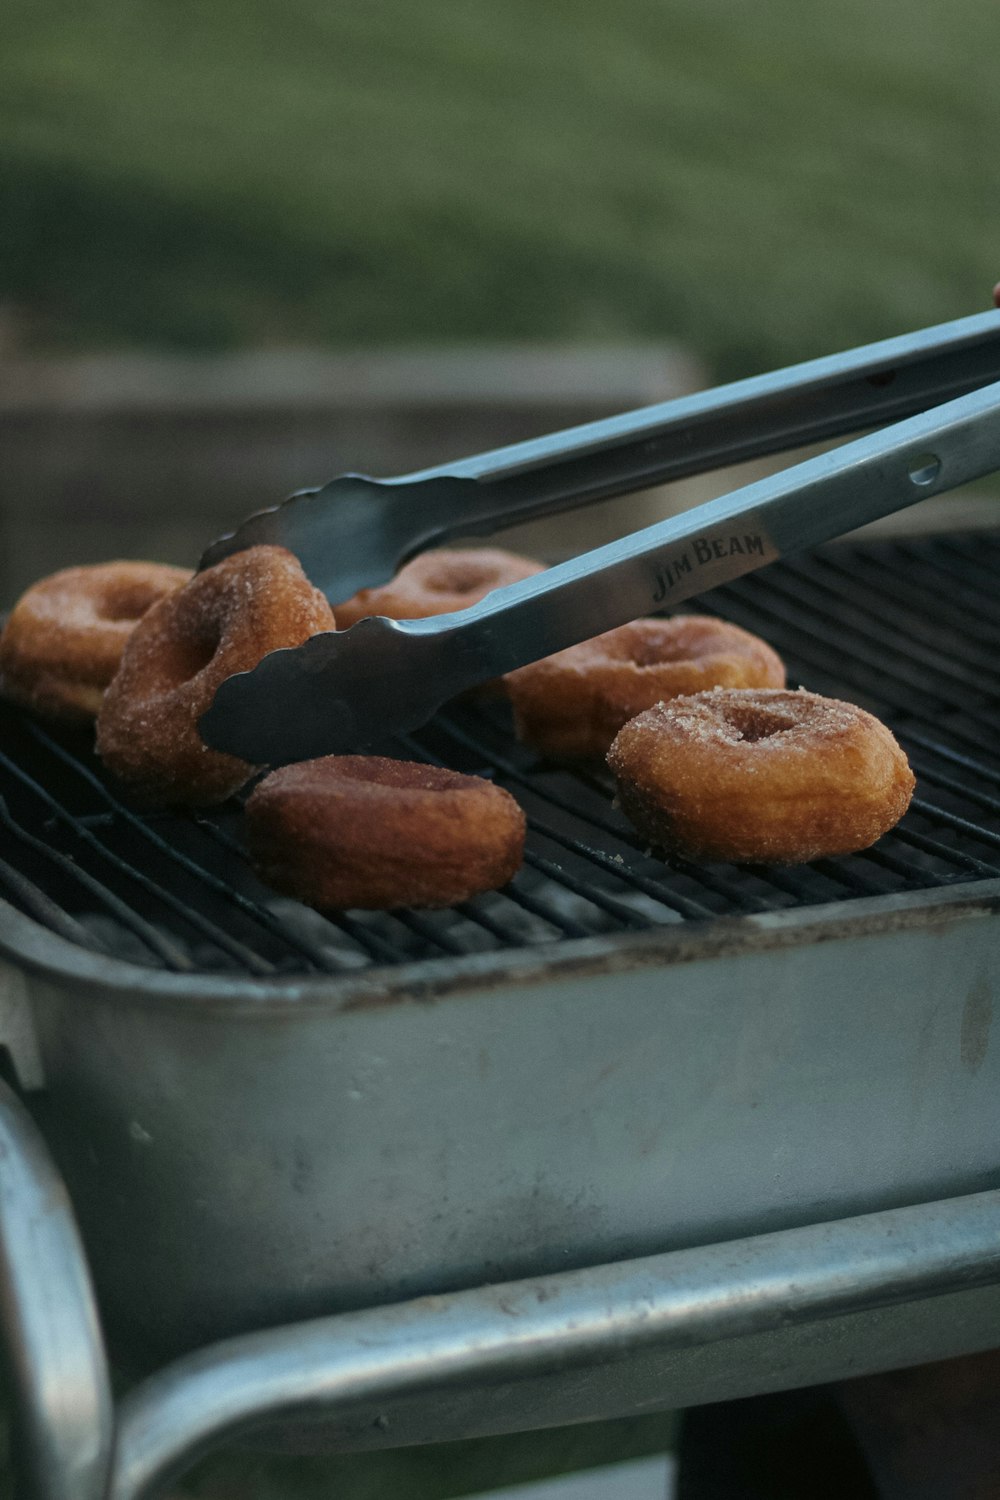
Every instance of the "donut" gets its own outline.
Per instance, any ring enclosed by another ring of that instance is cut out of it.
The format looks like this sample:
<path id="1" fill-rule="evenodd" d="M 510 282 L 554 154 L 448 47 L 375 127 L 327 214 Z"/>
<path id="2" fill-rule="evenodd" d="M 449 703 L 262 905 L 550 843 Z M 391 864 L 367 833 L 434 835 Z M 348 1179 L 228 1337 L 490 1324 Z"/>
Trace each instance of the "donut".
<path id="1" fill-rule="evenodd" d="M 190 570 L 141 561 L 116 560 L 101 564 L 66 568 L 36 582 L 17 601 L 0 638 L 0 692 L 52 722 L 69 724 L 94 722 L 106 688 L 118 669 L 126 642 L 135 626 L 152 605 L 191 579 Z"/>
<path id="2" fill-rule="evenodd" d="M 605 756 L 617 732 L 628 720 L 660 701 L 714 687 L 783 687 L 786 681 L 784 663 L 766 642 L 738 627 L 708 616 L 680 615 L 667 619 L 640 619 L 507 674 L 504 681 L 512 705 L 517 736 L 540 754 L 555 759 Z"/>
<path id="3" fill-rule="evenodd" d="M 376 615 L 396 619 L 423 618 L 464 609 L 476 603 L 488 593 L 544 571 L 544 565 L 526 557 L 496 548 L 473 548 L 462 550 L 435 549 L 420 554 L 402 567 L 390 582 L 378 587 L 363 589 L 335 609 L 338 627 L 344 629 L 364 617 Z"/>
<path id="4" fill-rule="evenodd" d="M 181 589 L 161 601 L 144 616 L 127 643 L 119 670 L 106 691 L 97 722 L 97 751 L 110 770 L 135 789 L 146 803 L 165 805 L 206 805 L 221 801 L 241 787 L 256 769 L 241 759 L 206 747 L 197 731 L 198 720 L 208 708 L 220 683 L 231 674 L 251 670 L 264 655 L 279 648 L 297 646 L 315 633 L 335 629 L 333 614 L 324 596 L 310 584 L 293 554 L 280 547 L 262 545 L 241 551 L 196 575 Z"/>
<path id="5" fill-rule="evenodd" d="M 915 782 L 905 755 L 886 726 L 856 705 L 804 691 L 717 689 L 661 703 L 632 719 L 617 735 L 606 758 L 618 785 L 618 804 L 637 829 L 654 845 L 686 860 L 795 865 L 866 849 L 898 822 L 908 807 Z"/>
<path id="6" fill-rule="evenodd" d="M 273 771 L 254 789 L 245 808 L 251 865 L 267 884 L 316 908 L 388 910 L 404 907 L 443 908 L 506 884 L 522 864 L 526 818 L 515 798 L 489 781 L 440 767 L 379 757 L 346 755 L 296 763 Z"/>

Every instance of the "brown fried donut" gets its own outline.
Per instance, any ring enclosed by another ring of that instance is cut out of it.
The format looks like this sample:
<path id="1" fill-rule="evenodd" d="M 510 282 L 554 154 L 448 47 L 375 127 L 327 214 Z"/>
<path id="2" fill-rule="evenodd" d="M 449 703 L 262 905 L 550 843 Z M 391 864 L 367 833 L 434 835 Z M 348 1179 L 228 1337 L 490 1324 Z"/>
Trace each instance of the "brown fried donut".
<path id="1" fill-rule="evenodd" d="M 0 688 L 4 695 L 52 721 L 66 723 L 93 722 L 105 690 L 118 669 L 124 647 L 135 626 L 151 606 L 191 578 L 190 570 L 141 561 L 118 561 L 67 568 L 40 580 L 24 593 L 13 608 L 0 639 Z"/>
<path id="2" fill-rule="evenodd" d="M 886 726 L 856 705 L 802 691 L 721 689 L 673 699 L 639 715 L 620 730 L 606 759 L 617 781 L 619 805 L 640 832 L 655 845 L 688 860 L 745 863 L 797 864 L 865 849 L 899 821 L 909 805 L 915 783 L 905 755 Z"/>
<path id="3" fill-rule="evenodd" d="M 396 619 L 424 618 L 470 607 L 490 592 L 544 571 L 542 563 L 494 547 L 461 550 L 434 549 L 420 554 L 402 567 L 391 581 L 378 587 L 363 589 L 335 609 L 339 629 L 344 629 L 364 617 L 376 615 Z"/>
<path id="4" fill-rule="evenodd" d="M 714 687 L 783 687 L 786 679 L 783 662 L 766 642 L 738 627 L 708 616 L 678 615 L 669 619 L 639 619 L 508 674 L 504 680 L 513 708 L 518 737 L 541 754 L 557 759 L 604 756 L 618 731 L 631 718 L 660 701 Z"/>
<path id="5" fill-rule="evenodd" d="M 276 889 L 320 909 L 393 909 L 403 907 L 446 908 L 509 882 L 522 863 L 525 832 L 525 813 L 507 792 L 484 779 L 425 764 L 368 756 L 330 756 L 281 768 L 268 775 L 249 797 L 246 812 L 251 860 L 261 878 Z"/>
<path id="6" fill-rule="evenodd" d="M 198 720 L 208 708 L 220 683 L 231 674 L 250 670 L 267 652 L 297 645 L 316 633 L 335 629 L 333 614 L 324 596 L 310 584 L 293 554 L 281 547 L 259 546 L 236 553 L 193 577 L 187 585 L 152 608 L 136 628 L 125 649 L 119 671 L 106 692 L 97 723 L 97 751 L 111 770 L 136 788 L 147 803 L 203 805 L 221 801 L 238 789 L 256 769 L 240 759 L 208 748 L 198 735 Z"/>

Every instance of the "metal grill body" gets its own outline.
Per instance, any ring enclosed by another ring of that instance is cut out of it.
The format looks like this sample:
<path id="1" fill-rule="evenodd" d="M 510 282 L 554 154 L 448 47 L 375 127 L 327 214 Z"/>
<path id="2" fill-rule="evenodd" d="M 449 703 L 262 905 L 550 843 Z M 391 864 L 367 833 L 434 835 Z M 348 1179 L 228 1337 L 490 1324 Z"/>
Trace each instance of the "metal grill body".
<path id="1" fill-rule="evenodd" d="M 239 855 L 239 808 L 193 820 L 141 815 L 123 805 L 81 745 L 56 740 L 11 713 L 5 716 L 0 761 L 4 821 L 1 922 L 4 1040 L 73 1195 L 108 1320 L 133 1347 L 175 1349 L 278 1322 L 736 1239 L 978 1192 L 999 1186 L 1000 1052 L 991 1042 L 992 1000 L 1000 980 L 1000 784 L 995 537 L 847 544 L 768 569 L 698 602 L 771 640 L 804 687 L 858 701 L 887 720 L 913 758 L 919 793 L 903 824 L 868 853 L 793 870 L 667 867 L 643 849 L 614 811 L 605 779 L 539 765 L 514 743 L 499 711 L 449 711 L 411 744 L 379 747 L 492 774 L 522 799 L 530 818 L 529 862 L 511 888 L 449 913 L 323 917 L 267 895 Z M 917 1359 L 972 1346 L 952 1315 L 917 1339 Z M 757 1385 L 816 1378 L 830 1365 L 801 1350 Z M 717 1375 L 666 1394 L 660 1369 L 657 1401 L 726 1395 Z M 454 1419 L 461 1428 L 528 1424 L 523 1397 L 487 1419 Z M 552 1420 L 597 1413 L 594 1393 L 565 1396 Z M 628 1410 L 651 1398 L 642 1380 L 620 1398 Z M 913 1319 L 882 1349 L 914 1346 Z"/>

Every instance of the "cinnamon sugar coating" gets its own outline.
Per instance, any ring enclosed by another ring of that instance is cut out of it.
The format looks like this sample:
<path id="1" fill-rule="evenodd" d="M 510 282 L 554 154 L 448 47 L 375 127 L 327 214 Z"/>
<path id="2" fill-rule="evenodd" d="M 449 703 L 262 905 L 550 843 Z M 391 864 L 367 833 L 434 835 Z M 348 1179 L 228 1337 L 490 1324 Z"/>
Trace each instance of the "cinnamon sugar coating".
<path id="1" fill-rule="evenodd" d="M 249 797 L 246 812 L 250 858 L 261 879 L 276 889 L 320 909 L 446 908 L 509 882 L 522 863 L 526 821 L 520 806 L 506 791 L 483 779 L 424 764 L 367 756 L 329 756 L 280 768 L 265 778 Z"/>
<path id="2" fill-rule="evenodd" d="M 781 659 L 766 642 L 739 627 L 709 616 L 679 615 L 669 619 L 639 619 L 508 674 L 505 679 L 519 738 L 544 756 L 563 759 L 604 756 L 618 731 L 628 720 L 661 701 L 715 687 L 783 687 L 787 676 Z"/>
<path id="3" fill-rule="evenodd" d="M 425 618 L 470 607 L 492 591 L 544 571 L 544 564 L 502 549 L 484 547 L 467 549 L 433 549 L 420 554 L 404 565 L 389 583 L 360 591 L 335 609 L 339 628 L 344 629 L 362 618 L 375 615 L 396 619 Z"/>
<path id="4" fill-rule="evenodd" d="M 71 567 L 52 574 L 31 586 L 16 603 L 0 638 L 0 684 L 4 695 L 51 721 L 70 724 L 92 722 L 97 715 L 105 690 L 117 671 L 126 644 L 138 621 L 160 600 L 190 580 L 190 570 L 142 561 L 117 560 L 100 564 Z"/>
<path id="5" fill-rule="evenodd" d="M 107 690 L 97 722 L 97 750 L 111 771 L 133 786 L 148 803 L 203 806 L 224 800 L 246 782 L 256 768 L 236 757 L 208 748 L 196 728 L 221 682 L 232 674 L 251 670 L 264 655 L 279 648 L 297 646 L 314 634 L 335 629 L 333 614 L 324 596 L 310 584 L 293 554 L 281 547 L 258 546 L 234 554 L 192 578 L 186 586 L 154 606 L 135 629 L 123 654 L 120 669 Z"/>
<path id="6" fill-rule="evenodd" d="M 798 864 L 866 849 L 898 822 L 908 807 L 915 784 L 906 756 L 885 724 L 855 705 L 803 691 L 758 690 L 718 690 L 678 698 L 640 714 L 620 730 L 606 758 L 618 784 L 619 805 L 638 830 L 654 845 L 688 860 L 745 863 Z"/>

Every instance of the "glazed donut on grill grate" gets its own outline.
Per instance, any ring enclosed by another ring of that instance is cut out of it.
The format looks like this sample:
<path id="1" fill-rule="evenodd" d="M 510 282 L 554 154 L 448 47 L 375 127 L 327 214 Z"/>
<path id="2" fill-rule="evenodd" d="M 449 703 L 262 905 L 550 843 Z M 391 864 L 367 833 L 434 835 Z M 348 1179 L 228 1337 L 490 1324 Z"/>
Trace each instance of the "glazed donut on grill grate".
<path id="1" fill-rule="evenodd" d="M 430 617 L 470 607 L 491 592 L 544 571 L 544 564 L 502 549 L 501 548 L 433 549 L 420 554 L 404 565 L 387 584 L 362 590 L 334 608 L 339 628 L 344 629 L 363 618 L 376 615 L 400 620 Z"/>
<path id="2" fill-rule="evenodd" d="M 909 804 L 915 783 L 906 756 L 887 727 L 856 705 L 802 691 L 720 689 L 665 702 L 637 716 L 620 730 L 606 758 L 618 784 L 618 799 L 622 810 L 651 843 L 687 860 L 744 863 L 799 864 L 866 849 L 901 819 Z"/>
<path id="3" fill-rule="evenodd" d="M 518 737 L 537 752 L 557 760 L 605 756 L 617 732 L 633 717 L 663 700 L 716 687 L 783 687 L 786 679 L 785 666 L 775 651 L 760 637 L 715 617 L 698 615 L 679 615 L 668 618 L 646 618 L 637 620 L 507 674 L 504 681 L 511 700 Z"/>
<path id="4" fill-rule="evenodd" d="M 260 877 L 273 887 L 316 908 L 388 910 L 405 907 L 445 908 L 506 884 L 522 865 L 526 816 L 511 794 L 485 779 L 426 764 L 374 756 L 328 756 L 279 768 L 266 777 L 249 797 L 246 813 L 251 860 Z"/>
<path id="5" fill-rule="evenodd" d="M 245 783 L 256 769 L 240 758 L 208 748 L 198 733 L 198 722 L 211 703 L 219 684 L 231 674 L 250 670 L 271 650 L 297 646 L 314 634 L 335 629 L 333 614 L 324 596 L 310 584 L 294 555 L 282 547 L 262 545 L 244 550 L 195 575 L 187 585 L 152 608 L 130 637 L 118 672 L 107 691 L 97 722 L 97 750 L 109 768 L 151 804 L 203 806 L 223 801 Z"/>
<path id="6" fill-rule="evenodd" d="M 0 638 L 0 689 L 3 695 L 55 723 L 93 723 L 106 690 L 119 667 L 125 646 L 138 621 L 160 600 L 190 580 L 190 570 L 142 561 L 115 560 L 107 563 L 70 567 L 43 578 L 27 589 L 15 605 Z"/>

